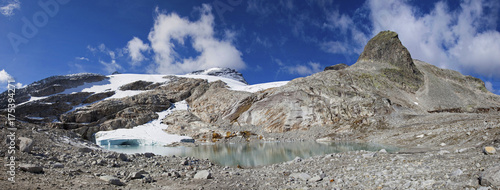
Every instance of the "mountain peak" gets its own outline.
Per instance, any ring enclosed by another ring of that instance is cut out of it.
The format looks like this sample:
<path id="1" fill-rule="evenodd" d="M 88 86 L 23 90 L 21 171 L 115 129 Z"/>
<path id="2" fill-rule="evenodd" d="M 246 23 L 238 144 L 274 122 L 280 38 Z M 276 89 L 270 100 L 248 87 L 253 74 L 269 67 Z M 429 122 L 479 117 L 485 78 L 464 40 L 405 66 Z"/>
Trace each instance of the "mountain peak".
<path id="1" fill-rule="evenodd" d="M 423 76 L 413 61 L 410 53 L 404 45 L 400 41 L 396 32 L 390 31 L 382 31 L 370 40 L 365 47 L 364 50 L 358 59 L 358 62 L 373 62 L 388 63 L 396 68 L 385 68 L 381 70 L 387 77 L 395 82 L 402 83 L 411 91 L 416 91 L 423 83 Z"/>
<path id="2" fill-rule="evenodd" d="M 227 78 L 235 80 L 241 82 L 245 84 L 248 84 L 241 73 L 240 73 L 234 69 L 228 68 L 221 68 L 215 67 L 217 68 L 212 68 L 204 70 L 200 70 L 189 73 L 191 75 L 201 75 L 218 76 Z"/>

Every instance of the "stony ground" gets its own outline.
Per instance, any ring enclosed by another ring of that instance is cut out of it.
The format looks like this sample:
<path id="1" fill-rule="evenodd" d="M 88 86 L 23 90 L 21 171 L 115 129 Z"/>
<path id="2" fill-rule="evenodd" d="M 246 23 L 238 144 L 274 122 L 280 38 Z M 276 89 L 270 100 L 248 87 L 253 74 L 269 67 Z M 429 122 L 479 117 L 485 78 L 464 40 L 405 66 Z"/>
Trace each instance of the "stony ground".
<path id="1" fill-rule="evenodd" d="M 16 134 L 17 138 L 26 136 L 34 141 L 30 152 L 16 151 L 16 183 L 8 182 L 7 167 L 0 167 L 1 189 L 179 189 L 490 189 L 481 185 L 480 176 L 484 171 L 495 167 L 500 162 L 500 154 L 484 154 L 483 147 L 490 146 L 500 149 L 500 124 L 498 115 L 460 114 L 443 114 L 431 116 L 443 119 L 439 126 L 432 124 L 417 124 L 430 118 L 415 118 L 406 120 L 414 127 L 401 127 L 393 129 L 380 129 L 376 131 L 369 130 L 351 134 L 348 139 L 357 139 L 361 141 L 388 142 L 405 148 L 395 153 L 358 151 L 317 156 L 312 158 L 304 159 L 297 158 L 289 162 L 254 168 L 239 168 L 219 166 L 208 161 L 192 158 L 159 156 L 147 154 L 126 155 L 105 151 L 67 131 L 28 124 L 22 124 Z M 309 133 L 304 131 L 293 133 L 296 135 L 278 134 L 266 138 L 293 139 L 306 139 L 306 135 L 315 136 L 318 130 L 314 129 Z M 5 147 L 7 131 L 4 127 L 0 140 Z M 25 172 L 18 167 L 24 164 L 32 164 L 39 167 L 27 167 Z M 2 157 L 10 156 L 6 149 L 2 149 L 0 153 Z M 44 172 L 36 172 L 40 168 Z"/>

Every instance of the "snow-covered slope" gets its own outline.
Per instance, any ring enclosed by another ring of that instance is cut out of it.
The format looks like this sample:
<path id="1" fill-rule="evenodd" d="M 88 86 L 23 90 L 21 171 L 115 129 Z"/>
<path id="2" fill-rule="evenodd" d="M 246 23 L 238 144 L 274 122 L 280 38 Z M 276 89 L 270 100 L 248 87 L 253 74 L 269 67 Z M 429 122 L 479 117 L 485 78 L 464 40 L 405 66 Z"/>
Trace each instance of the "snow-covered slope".
<path id="1" fill-rule="evenodd" d="M 68 94 L 80 92 L 90 92 L 99 93 L 111 91 L 115 91 L 114 95 L 105 99 L 120 98 L 132 96 L 145 92 L 140 90 L 120 90 L 121 86 L 137 81 L 142 81 L 165 84 L 169 83 L 169 79 L 164 77 L 168 75 L 135 74 L 117 74 L 115 75 L 108 75 L 109 79 L 97 82 L 90 83 L 86 83 L 83 85 L 73 88 L 69 89 L 57 94 Z M 251 92 L 256 92 L 258 91 L 281 86 L 285 85 L 288 81 L 273 82 L 251 85 L 246 84 L 238 80 L 237 80 L 223 76 L 215 76 L 205 75 L 200 73 L 195 75 L 191 74 L 183 75 L 175 75 L 173 76 L 181 77 L 201 79 L 205 79 L 209 82 L 213 82 L 219 80 L 223 81 L 228 85 L 231 90 Z M 49 97 L 49 96 L 40 97 L 32 96 L 28 102 L 33 101 L 40 100 Z"/>
<path id="2" fill-rule="evenodd" d="M 188 104 L 184 101 L 174 103 L 173 108 L 156 113 L 160 116 L 157 119 L 131 129 L 120 129 L 109 131 L 102 131 L 95 134 L 96 143 L 102 146 L 109 145 L 129 144 L 150 145 L 159 145 L 161 146 L 175 142 L 179 142 L 183 139 L 190 139 L 190 137 L 167 134 L 164 130 L 169 126 L 160 122 L 169 114 L 176 110 L 187 110 Z M 114 92 L 112 96 L 105 98 L 99 101 L 111 99 L 115 99 L 133 96 L 150 91 L 148 90 L 121 90 L 122 86 L 139 81 L 149 82 L 153 84 L 164 85 L 170 83 L 171 77 L 164 77 L 167 75 L 133 74 L 118 74 L 114 75 L 108 75 L 106 79 L 96 82 L 84 83 L 84 84 L 73 88 L 69 88 L 59 93 L 48 96 L 44 96 L 40 97 L 32 96 L 28 102 L 37 101 L 41 101 L 52 96 L 64 94 L 71 94 L 85 92 L 97 94 L 97 93 Z M 284 85 L 288 82 L 287 81 L 248 85 L 244 80 L 242 81 L 232 75 L 214 76 L 209 74 L 221 71 L 219 68 L 196 74 L 178 75 L 173 76 L 180 77 L 200 79 L 204 79 L 210 82 L 214 82 L 220 80 L 227 84 L 229 89 L 237 91 L 255 92 Z M 68 113 L 90 105 L 97 102 L 82 104 L 74 106 Z"/>
<path id="3" fill-rule="evenodd" d="M 187 75 L 200 75 L 217 76 L 232 79 L 241 82 L 245 84 L 248 84 L 244 78 L 242 74 L 237 71 L 233 69 L 227 68 L 211 68 L 211 69 L 195 71 Z"/>

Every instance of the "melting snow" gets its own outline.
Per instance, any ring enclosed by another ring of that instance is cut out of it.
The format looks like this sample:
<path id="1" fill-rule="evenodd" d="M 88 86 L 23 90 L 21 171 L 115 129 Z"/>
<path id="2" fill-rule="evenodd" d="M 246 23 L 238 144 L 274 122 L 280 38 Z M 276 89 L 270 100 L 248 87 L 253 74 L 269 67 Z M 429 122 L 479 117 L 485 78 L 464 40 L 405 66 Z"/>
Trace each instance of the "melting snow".
<path id="1" fill-rule="evenodd" d="M 158 145 L 160 146 L 170 144 L 175 142 L 179 142 L 183 139 L 191 139 L 190 137 L 168 134 L 162 130 L 167 129 L 168 125 L 162 124 L 161 120 L 171 113 L 176 110 L 188 110 L 187 104 L 185 101 L 174 103 L 175 107 L 166 111 L 158 112 L 159 118 L 148 123 L 135 127 L 131 129 L 120 129 L 109 131 L 101 131 L 95 134 L 96 140 L 96 144 L 101 146 L 114 145 L 119 145 L 125 143 L 130 143 L 145 146 L 151 146 Z"/>

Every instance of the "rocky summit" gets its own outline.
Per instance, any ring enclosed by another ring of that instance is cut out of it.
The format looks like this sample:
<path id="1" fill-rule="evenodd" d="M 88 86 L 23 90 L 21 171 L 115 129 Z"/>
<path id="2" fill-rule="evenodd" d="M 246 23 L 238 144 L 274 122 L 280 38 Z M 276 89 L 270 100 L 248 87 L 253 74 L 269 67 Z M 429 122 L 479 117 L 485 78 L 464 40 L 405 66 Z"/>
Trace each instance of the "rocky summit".
<path id="1" fill-rule="evenodd" d="M 443 69 L 413 58 L 394 32 L 384 30 L 369 41 L 356 63 L 350 66 L 337 65 L 307 77 L 295 79 L 286 83 L 274 83 L 247 85 L 242 75 L 233 70 L 216 68 L 178 76 L 117 74 L 108 76 L 92 74 L 82 74 L 50 77 L 18 90 L 16 97 L 17 138 L 14 143 L 7 136 L 7 109 L 3 106 L 0 117 L 2 132 L 0 141 L 4 147 L 15 144 L 15 161 L 21 168 L 16 171 L 16 183 L 10 183 L 2 175 L 2 186 L 8 189 L 79 189 L 83 188 L 104 189 L 359 189 L 500 189 L 500 167 L 496 150 L 500 148 L 500 97 L 488 91 L 481 80 L 455 71 Z M 266 166 L 247 168 L 221 166 L 200 158 L 155 155 L 151 153 L 126 155 L 107 151 L 94 144 L 95 133 L 143 125 L 153 121 L 169 126 L 162 132 L 190 137 L 173 143 L 194 147 L 202 143 L 235 143 L 246 142 L 315 140 L 323 142 L 337 142 L 342 141 L 376 143 L 398 147 L 398 152 L 376 151 L 352 151 L 312 157 Z M 6 148 L 0 151 L 3 157 L 11 155 Z M 173 108 L 182 103 L 188 105 L 187 109 Z M 2 93 L 0 100 L 7 100 L 7 93 Z M 2 173 L 7 174 L 8 167 L 1 167 Z"/>

